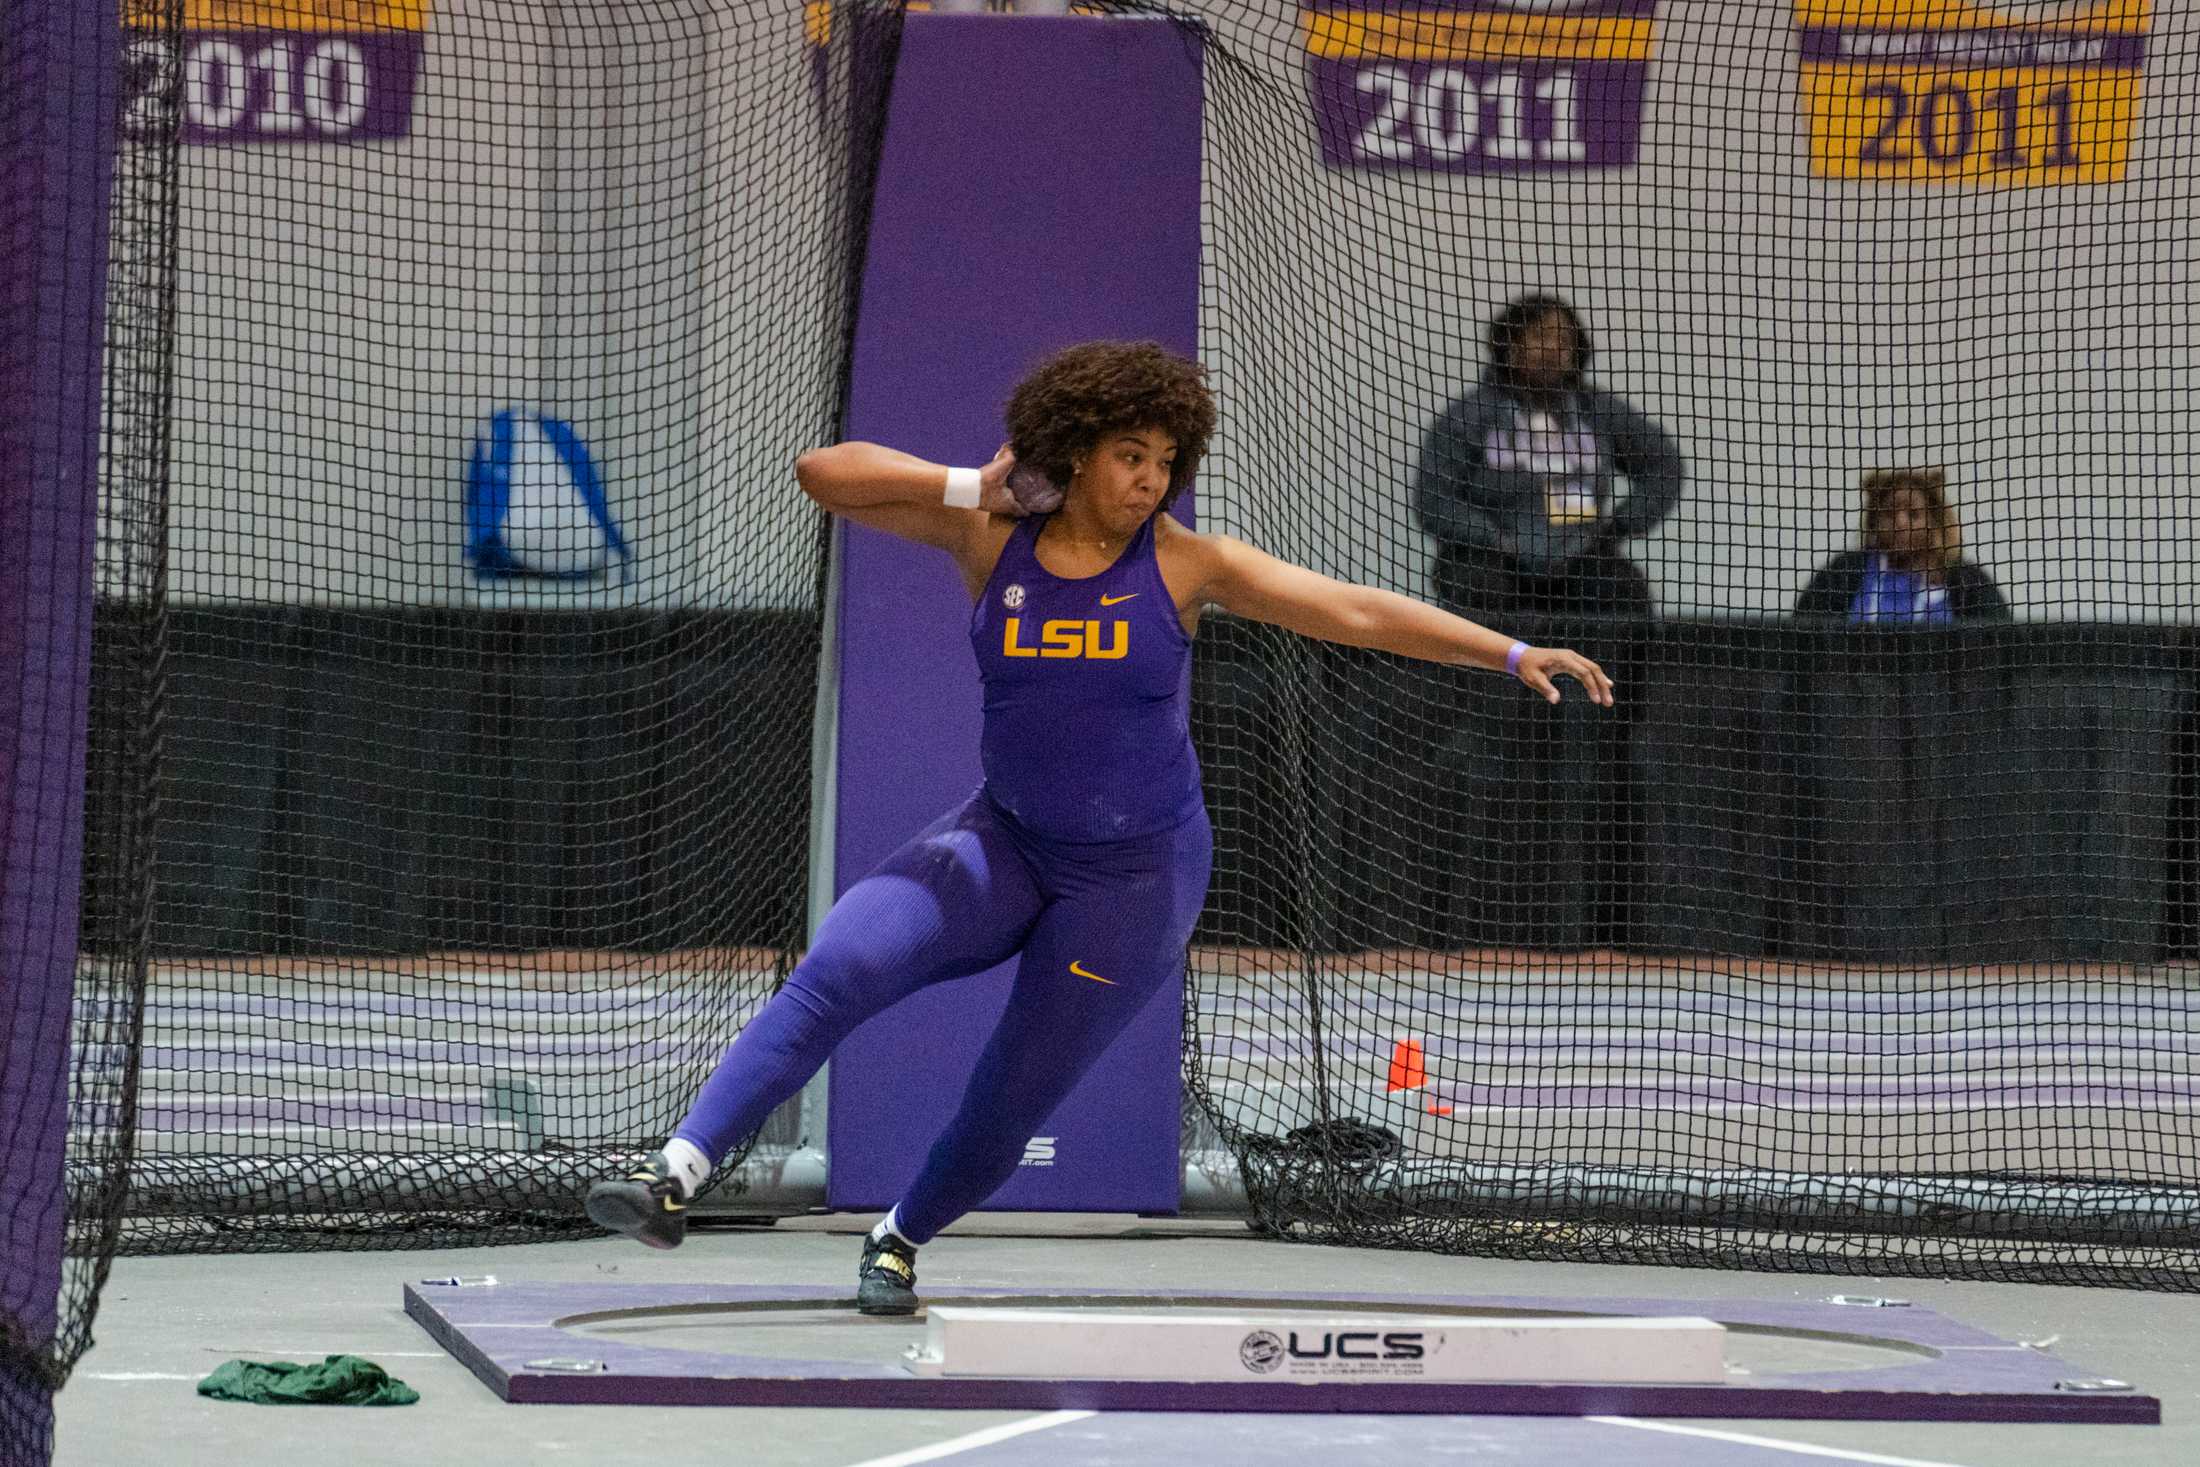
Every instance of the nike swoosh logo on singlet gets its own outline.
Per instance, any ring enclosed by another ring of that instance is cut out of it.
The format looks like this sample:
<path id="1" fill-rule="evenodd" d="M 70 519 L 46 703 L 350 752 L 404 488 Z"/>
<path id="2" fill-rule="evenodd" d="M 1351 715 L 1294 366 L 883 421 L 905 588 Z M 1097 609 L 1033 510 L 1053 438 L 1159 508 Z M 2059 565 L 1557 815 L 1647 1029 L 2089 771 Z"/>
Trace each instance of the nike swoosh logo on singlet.
<path id="1" fill-rule="evenodd" d="M 1101 595 L 1100 603 L 1103 607 L 1112 606 L 1136 597 L 1139 593 L 1129 593 L 1124 595 L 1114 596 Z"/>
<path id="2" fill-rule="evenodd" d="M 1083 968 L 1080 962 L 1074 961 L 1069 966 L 1069 970 L 1073 975 L 1091 979 L 1114 987 L 1114 980 L 1110 980 L 1088 971 Z"/>

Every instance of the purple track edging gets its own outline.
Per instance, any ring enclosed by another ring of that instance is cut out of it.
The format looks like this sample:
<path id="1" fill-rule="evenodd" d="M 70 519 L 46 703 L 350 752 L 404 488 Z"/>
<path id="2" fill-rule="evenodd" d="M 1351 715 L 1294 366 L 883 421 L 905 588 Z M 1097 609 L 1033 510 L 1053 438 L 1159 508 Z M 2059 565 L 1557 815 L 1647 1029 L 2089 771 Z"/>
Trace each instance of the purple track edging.
<path id="1" fill-rule="evenodd" d="M 892 1366 L 684 1351 L 571 1334 L 558 1323 L 583 1316 L 768 1302 L 849 1306 L 844 1290 L 788 1287 L 507 1284 L 462 1290 L 407 1284 L 405 1311 L 506 1402 L 540 1404 L 728 1405 L 855 1409 L 1077 1409 L 1116 1411 L 1673 1417 L 2157 1424 L 2160 1400 L 2141 1394 L 2076 1394 L 2055 1389 L 2055 1382 L 2085 1373 L 2065 1362 L 1923 1309 L 1865 1310 L 1830 1303 L 1424 1295 L 1372 1299 L 1365 1294 L 1235 1291 L 1062 1290 L 1059 1295 L 972 1289 L 933 1289 L 933 1300 L 1014 1298 L 1029 1305 L 1062 1296 L 1112 1302 L 1139 1300 L 1207 1306 L 1330 1303 L 1399 1309 L 1472 1308 L 1563 1315 L 1702 1315 L 1740 1329 L 1795 1331 L 1909 1347 L 1933 1357 L 1877 1369 L 1759 1374 L 1718 1386 L 1649 1385 L 1084 1381 L 926 1378 Z M 603 1360 L 609 1369 L 596 1375 L 528 1371 L 526 1360 L 575 1357 Z"/>

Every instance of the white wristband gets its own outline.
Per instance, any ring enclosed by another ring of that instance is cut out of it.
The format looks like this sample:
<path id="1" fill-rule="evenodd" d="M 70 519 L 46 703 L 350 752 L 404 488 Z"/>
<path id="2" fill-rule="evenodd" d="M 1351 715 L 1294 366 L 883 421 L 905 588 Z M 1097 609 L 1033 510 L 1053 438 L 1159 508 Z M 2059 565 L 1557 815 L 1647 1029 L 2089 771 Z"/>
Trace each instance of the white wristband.
<path id="1" fill-rule="evenodd" d="M 982 485 L 980 470 L 972 468 L 949 468 L 946 472 L 944 502 L 947 506 L 976 509 L 981 505 Z"/>

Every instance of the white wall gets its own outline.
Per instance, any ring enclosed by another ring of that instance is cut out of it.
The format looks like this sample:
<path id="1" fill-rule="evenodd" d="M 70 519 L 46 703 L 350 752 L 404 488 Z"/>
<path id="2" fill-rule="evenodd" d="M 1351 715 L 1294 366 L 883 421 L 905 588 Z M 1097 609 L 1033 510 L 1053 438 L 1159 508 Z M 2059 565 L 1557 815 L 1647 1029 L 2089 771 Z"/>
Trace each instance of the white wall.
<path id="1" fill-rule="evenodd" d="M 1672 613 L 1780 612 L 1816 563 L 1854 539 L 1856 476 L 1874 465 L 1948 464 L 1972 548 L 2026 617 L 2189 617 L 2195 605 L 2190 509 L 2193 143 L 2192 20 L 2157 6 L 2137 149 L 2122 185 L 2015 190 L 1831 183 L 1809 178 L 1787 6 L 1672 0 L 1661 6 L 1641 166 L 1629 172 L 1503 178 L 1335 172 L 1317 162 L 1293 6 L 1282 0 L 1206 0 L 1199 6 L 1262 84 L 1215 83 L 1234 109 L 1210 128 L 1209 340 L 1225 417 L 1205 520 L 1336 573 L 1418 590 L 1429 548 L 1411 520 L 1407 486 L 1425 422 L 1478 371 L 1481 323 L 1519 289 L 1556 288 L 1581 306 L 1601 341 L 1597 377 L 1664 421 L 1686 448 L 1693 476 L 1681 509 L 1634 552 Z M 438 0 L 411 138 L 391 145 L 188 149 L 173 584 L 183 598 L 414 603 L 483 600 L 458 558 L 459 476 L 479 420 L 509 402 L 569 415 L 596 449 L 643 574 L 594 602 L 798 604 L 810 595 L 812 550 L 785 466 L 829 426 L 825 331 L 838 331 L 839 241 L 818 235 L 838 214 L 819 194 L 842 147 L 812 112 L 799 3 L 720 0 Z"/>
<path id="2" fill-rule="evenodd" d="M 1598 379 L 1655 415 L 1681 440 L 1692 467 L 1687 498 L 1658 533 L 1631 548 L 1670 613 L 1781 613 L 1824 557 L 1855 542 L 1858 476 L 1872 466 L 1947 464 L 1974 558 L 1992 570 L 2022 617 L 2190 618 L 2196 609 L 2192 505 L 2194 120 L 2193 23 L 2186 8 L 2157 5 L 2135 154 L 2121 185 L 1997 190 L 1820 181 L 1810 178 L 1788 6 L 1700 0 L 1661 4 L 1640 166 L 1633 171 L 1509 178 L 1329 171 L 1317 164 L 1300 59 L 1273 9 L 1216 1 L 1201 8 L 1273 86 L 1229 127 L 1229 152 L 1214 157 L 1210 207 L 1222 249 L 1209 283 L 1221 329 L 1206 345 L 1221 374 L 1231 470 L 1273 503 L 1212 505 L 1209 517 L 1338 573 L 1419 590 L 1428 548 L 1410 519 L 1409 480 L 1425 424 L 1478 369 L 1481 324 L 1519 290 L 1554 288 L 1582 308 L 1599 340 Z"/>
<path id="3" fill-rule="evenodd" d="M 820 236 L 819 191 L 835 186 L 842 145 L 820 126 L 811 100 L 799 5 L 759 19 L 703 2 L 601 5 L 437 0 L 410 138 L 383 144 L 186 148 L 172 589 L 184 599 L 397 603 L 801 604 L 814 578 L 813 521 L 792 486 L 792 457 L 826 434 L 839 278 L 838 242 Z M 485 592 L 460 561 L 461 483 L 470 443 L 489 412 L 515 403 L 568 418 L 592 446 L 639 567 L 624 587 Z"/>

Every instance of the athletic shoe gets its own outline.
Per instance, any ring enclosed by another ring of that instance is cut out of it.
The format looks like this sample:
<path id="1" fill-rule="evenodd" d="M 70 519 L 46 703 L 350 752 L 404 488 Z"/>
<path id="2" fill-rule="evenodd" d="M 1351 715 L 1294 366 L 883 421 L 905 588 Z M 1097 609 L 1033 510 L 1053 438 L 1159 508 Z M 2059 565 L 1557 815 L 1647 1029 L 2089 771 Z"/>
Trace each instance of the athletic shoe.
<path id="1" fill-rule="evenodd" d="M 915 1313 L 920 1304 L 915 1291 L 915 1249 L 896 1236 L 889 1234 L 882 1238 L 866 1238 L 859 1266 L 858 1311 L 867 1315 L 907 1315 Z"/>
<path id="2" fill-rule="evenodd" d="M 672 1249 L 683 1241 L 686 1224 L 686 1206 L 671 1166 L 662 1152 L 651 1153 L 625 1180 L 595 1182 L 586 1198 L 586 1211 L 591 1220 L 608 1230 L 628 1236 L 654 1249 Z"/>

